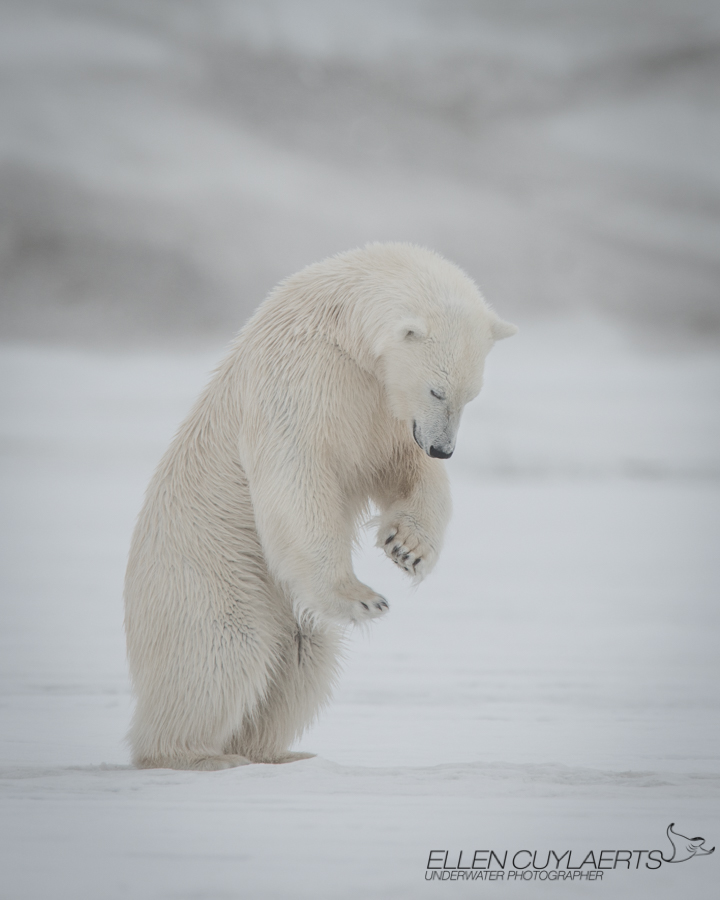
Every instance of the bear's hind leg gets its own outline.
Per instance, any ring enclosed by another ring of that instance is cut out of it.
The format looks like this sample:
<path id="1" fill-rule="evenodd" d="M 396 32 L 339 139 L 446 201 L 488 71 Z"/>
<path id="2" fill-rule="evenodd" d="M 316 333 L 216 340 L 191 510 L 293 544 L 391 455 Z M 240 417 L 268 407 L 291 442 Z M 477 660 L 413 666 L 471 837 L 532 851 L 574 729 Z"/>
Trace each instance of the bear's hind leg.
<path id="1" fill-rule="evenodd" d="M 341 641 L 339 630 L 332 626 L 318 627 L 305 622 L 300 625 L 294 623 L 294 632 L 289 632 L 265 697 L 233 736 L 226 749 L 226 753 L 239 754 L 256 763 L 284 763 L 311 758 L 315 754 L 292 751 L 288 749 L 312 723 L 320 710 L 329 700 L 338 672 Z"/>
<path id="2" fill-rule="evenodd" d="M 231 737 L 242 722 L 262 700 L 269 688 L 275 648 L 269 647 L 267 642 L 257 641 L 256 653 L 252 653 L 252 642 L 240 631 L 224 627 L 220 641 L 198 642 L 183 656 L 203 660 L 215 660 L 215 665 L 175 665 L 157 677 L 156 670 L 137 667 L 134 674 L 138 700 L 129 736 L 133 754 L 133 764 L 139 768 L 168 768 L 182 770 L 211 771 L 245 765 L 252 761 L 246 754 L 227 746 Z M 180 649 L 171 648 L 173 658 L 183 658 Z"/>
<path id="3" fill-rule="evenodd" d="M 226 769 L 251 764 L 250 760 L 238 754 L 217 754 L 219 755 L 201 756 L 171 757 L 157 757 L 150 759 L 141 759 L 136 762 L 137 768 L 165 768 L 179 770 L 214 771 Z"/>

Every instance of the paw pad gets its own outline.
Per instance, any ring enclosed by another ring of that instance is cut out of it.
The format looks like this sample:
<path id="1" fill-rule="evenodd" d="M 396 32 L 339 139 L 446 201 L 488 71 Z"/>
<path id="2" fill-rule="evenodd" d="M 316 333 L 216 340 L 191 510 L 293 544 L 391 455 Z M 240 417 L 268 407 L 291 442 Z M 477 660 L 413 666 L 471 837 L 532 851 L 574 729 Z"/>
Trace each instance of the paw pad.
<path id="1" fill-rule="evenodd" d="M 387 531 L 378 535 L 378 544 L 392 561 L 400 568 L 415 579 L 421 579 L 432 565 L 436 557 L 436 553 L 423 534 L 417 531 L 410 522 L 405 524 L 401 523 L 389 526 Z"/>

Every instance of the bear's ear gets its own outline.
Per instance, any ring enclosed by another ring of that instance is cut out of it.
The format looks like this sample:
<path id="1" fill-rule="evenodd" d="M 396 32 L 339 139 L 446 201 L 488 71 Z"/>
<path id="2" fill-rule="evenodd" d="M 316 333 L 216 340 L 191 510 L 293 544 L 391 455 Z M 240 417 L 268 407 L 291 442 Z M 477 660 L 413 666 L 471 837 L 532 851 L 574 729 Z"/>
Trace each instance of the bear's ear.
<path id="1" fill-rule="evenodd" d="M 513 336 L 518 330 L 517 326 L 508 322 L 502 320 L 498 318 L 493 318 L 491 329 L 492 336 L 495 341 L 501 340 Z"/>
<path id="2" fill-rule="evenodd" d="M 417 317 L 403 319 L 397 326 L 395 332 L 399 341 L 422 341 L 426 339 L 427 335 L 427 327 L 424 321 Z"/>
<path id="3" fill-rule="evenodd" d="M 377 359 L 390 348 L 409 343 L 421 342 L 426 339 L 428 332 L 426 323 L 416 316 L 407 315 L 392 325 L 378 334 L 373 345 L 373 355 Z"/>

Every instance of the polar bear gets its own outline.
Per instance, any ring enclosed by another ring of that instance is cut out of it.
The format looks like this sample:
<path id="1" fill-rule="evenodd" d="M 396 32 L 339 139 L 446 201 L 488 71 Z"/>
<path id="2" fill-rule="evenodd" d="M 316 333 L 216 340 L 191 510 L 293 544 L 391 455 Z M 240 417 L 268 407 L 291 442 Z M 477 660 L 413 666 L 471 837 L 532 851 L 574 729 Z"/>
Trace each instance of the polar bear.
<path id="1" fill-rule="evenodd" d="M 309 756 L 288 750 L 329 698 L 336 676 L 344 626 L 376 619 L 388 611 L 388 602 L 354 575 L 351 553 L 356 533 L 371 505 L 379 511 L 377 545 L 414 580 L 421 580 L 437 561 L 452 505 L 443 460 L 451 456 L 463 407 L 480 392 L 485 358 L 495 341 L 515 332 L 487 306 L 475 285 L 460 269 L 434 253 L 408 244 L 373 244 L 314 264 L 278 285 L 244 327 L 163 458 L 149 486 L 131 543 L 125 590 L 128 659 L 137 703 L 129 737 L 135 766 L 214 770 L 255 762 L 280 763 Z"/>

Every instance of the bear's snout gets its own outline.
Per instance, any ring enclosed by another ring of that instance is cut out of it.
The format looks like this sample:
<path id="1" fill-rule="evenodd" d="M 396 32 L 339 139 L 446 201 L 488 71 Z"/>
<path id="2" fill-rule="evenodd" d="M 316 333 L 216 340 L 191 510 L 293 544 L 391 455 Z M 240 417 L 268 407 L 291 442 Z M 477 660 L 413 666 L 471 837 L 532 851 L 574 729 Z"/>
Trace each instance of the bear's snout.
<path id="1" fill-rule="evenodd" d="M 454 446 L 448 447 L 448 443 L 442 444 L 432 444 L 428 449 L 425 445 L 421 437 L 421 431 L 418 427 L 417 422 L 413 420 L 413 436 L 415 441 L 420 448 L 432 458 L 447 459 L 451 457 L 454 451 Z"/>

